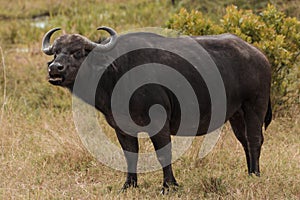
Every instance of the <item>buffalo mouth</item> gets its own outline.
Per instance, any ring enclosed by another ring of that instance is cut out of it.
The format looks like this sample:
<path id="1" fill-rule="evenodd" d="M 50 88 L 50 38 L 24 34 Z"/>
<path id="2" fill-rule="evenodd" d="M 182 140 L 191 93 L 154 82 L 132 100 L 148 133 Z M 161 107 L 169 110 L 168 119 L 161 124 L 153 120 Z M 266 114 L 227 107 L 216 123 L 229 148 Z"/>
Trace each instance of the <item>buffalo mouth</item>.
<path id="1" fill-rule="evenodd" d="M 64 81 L 64 76 L 62 75 L 58 75 L 59 74 L 55 75 L 49 75 L 48 80 L 51 84 L 56 85 L 61 85 Z"/>

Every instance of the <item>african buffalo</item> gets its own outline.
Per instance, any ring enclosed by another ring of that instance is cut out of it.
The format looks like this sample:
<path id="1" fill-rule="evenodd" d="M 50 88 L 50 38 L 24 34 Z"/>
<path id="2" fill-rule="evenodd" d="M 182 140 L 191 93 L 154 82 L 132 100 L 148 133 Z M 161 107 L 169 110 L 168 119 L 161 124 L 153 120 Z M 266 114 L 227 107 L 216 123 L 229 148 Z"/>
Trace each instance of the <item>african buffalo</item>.
<path id="1" fill-rule="evenodd" d="M 42 42 L 42 51 L 48 55 L 54 55 L 54 59 L 48 63 L 49 80 L 51 84 L 67 88 L 74 94 L 74 84 L 78 70 L 91 52 L 96 48 L 100 51 L 107 52 L 115 48 L 123 48 L 138 41 L 148 48 L 131 51 L 119 57 L 109 64 L 99 82 L 94 97 L 96 108 L 103 113 L 108 123 L 114 128 L 126 158 L 128 170 L 127 177 L 123 189 L 137 186 L 137 172 L 136 174 L 139 147 L 138 138 L 131 134 L 126 134 L 118 125 L 114 119 L 111 107 L 111 97 L 115 86 L 121 76 L 134 67 L 148 63 L 158 63 L 166 65 L 180 72 L 187 79 L 194 90 L 198 100 L 201 114 L 196 135 L 203 135 L 207 133 L 211 115 L 211 102 L 208 90 L 203 79 L 187 61 L 171 52 L 150 48 L 159 43 L 171 48 L 177 43 L 184 44 L 188 37 L 169 38 L 152 33 L 146 33 L 137 32 L 118 36 L 112 28 L 106 27 L 101 27 L 97 30 L 106 30 L 111 36 L 104 41 L 97 43 L 77 34 L 65 34 L 57 38 L 51 46 L 50 41 L 50 36 L 60 28 L 55 28 L 46 33 Z M 203 47 L 214 62 L 218 69 L 223 80 L 226 93 L 226 112 L 224 120 L 214 128 L 220 127 L 229 120 L 234 133 L 242 145 L 246 155 L 248 174 L 260 175 L 259 160 L 263 140 L 262 129 L 263 125 L 267 128 L 272 119 L 270 100 L 271 70 L 267 58 L 257 49 L 231 33 L 214 36 L 195 36 L 191 37 L 195 42 Z M 150 120 L 148 112 L 150 107 L 155 104 L 160 104 L 165 108 L 167 118 L 164 126 L 158 133 L 150 137 L 156 151 L 170 143 L 171 135 L 176 135 L 180 122 L 181 109 L 177 98 L 168 88 L 155 84 L 149 84 L 138 89 L 130 100 L 130 116 L 133 121 L 141 126 L 146 126 Z M 164 153 L 157 152 L 158 159 L 163 169 L 163 188 L 168 188 L 172 185 L 178 185 L 174 177 L 171 164 L 171 147 Z M 75 94 L 80 98 L 90 103 L 84 94 Z M 98 69 L 90 67 L 91 74 L 95 74 Z M 137 154 L 127 154 L 133 151 Z M 199 52 L 193 52 L 196 56 Z"/>

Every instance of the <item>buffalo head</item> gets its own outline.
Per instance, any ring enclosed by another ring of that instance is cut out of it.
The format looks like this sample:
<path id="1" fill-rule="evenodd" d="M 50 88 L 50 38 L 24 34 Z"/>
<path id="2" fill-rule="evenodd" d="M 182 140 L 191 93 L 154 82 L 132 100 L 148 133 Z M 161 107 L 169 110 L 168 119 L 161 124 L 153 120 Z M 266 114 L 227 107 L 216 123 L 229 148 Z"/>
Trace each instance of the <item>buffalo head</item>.
<path id="1" fill-rule="evenodd" d="M 54 32 L 60 30 L 60 28 L 56 28 L 52 29 L 46 33 L 43 39 L 42 46 L 42 50 L 45 54 L 50 55 L 54 55 L 54 59 L 48 63 L 48 79 L 51 84 L 71 88 L 74 83 L 77 73 L 82 63 L 89 53 L 96 47 L 105 50 L 109 50 L 113 47 L 116 42 L 117 38 L 116 32 L 112 28 L 102 26 L 96 30 L 104 30 L 108 32 L 111 36 L 109 40 L 106 44 L 99 44 L 91 41 L 85 37 L 78 34 L 65 34 L 59 37 L 54 41 L 53 45 L 50 44 L 50 39 Z"/>

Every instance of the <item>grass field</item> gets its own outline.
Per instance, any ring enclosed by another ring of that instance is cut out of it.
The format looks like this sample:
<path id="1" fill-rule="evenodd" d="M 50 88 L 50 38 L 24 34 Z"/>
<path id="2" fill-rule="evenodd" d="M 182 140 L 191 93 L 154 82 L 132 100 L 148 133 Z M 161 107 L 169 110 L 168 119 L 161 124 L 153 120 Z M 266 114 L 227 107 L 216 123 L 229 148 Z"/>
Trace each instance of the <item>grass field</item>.
<path id="1" fill-rule="evenodd" d="M 0 104 L 1 108 L 0 121 L 0 199 L 154 199 L 158 198 L 163 199 L 300 199 L 300 118 L 299 107 L 295 107 L 289 117 L 276 117 L 264 134 L 265 138 L 261 158 L 261 178 L 247 176 L 245 156 L 241 146 L 234 136 L 228 124 L 224 128 L 218 144 L 208 156 L 201 160 L 197 159 L 197 155 L 202 138 L 196 139 L 192 147 L 178 160 L 174 164 L 175 175 L 180 185 L 178 191 L 165 196 L 159 194 L 162 182 L 162 171 L 139 174 L 139 188 L 131 189 L 124 193 L 118 193 L 125 179 L 125 173 L 106 167 L 93 158 L 83 146 L 76 131 L 72 116 L 72 105 L 71 94 L 66 90 L 52 86 L 46 80 L 47 73 L 46 64 L 51 58 L 42 54 L 40 50 L 42 36 L 49 28 L 59 26 L 69 32 L 82 34 L 96 41 L 101 35 L 94 29 L 101 25 L 112 26 L 118 31 L 150 26 L 164 26 L 170 14 L 177 12 L 181 5 L 186 5 L 187 1 L 180 2 L 174 7 L 167 1 L 154 1 L 142 0 L 137 2 L 132 0 L 127 1 L 123 0 L 91 0 L 80 3 L 74 0 L 67 3 L 58 0 L 44 1 L 8 1 L 0 0 L 0 16 L 1 25 L 0 32 L 1 61 L 0 70 Z M 107 130 L 109 136 L 115 141 L 114 133 L 100 117 L 101 123 Z M 289 8 L 289 4 L 284 4 L 282 9 Z M 45 27 L 40 27 L 39 23 L 45 24 Z M 295 1 L 289 1 L 293 7 Z"/>

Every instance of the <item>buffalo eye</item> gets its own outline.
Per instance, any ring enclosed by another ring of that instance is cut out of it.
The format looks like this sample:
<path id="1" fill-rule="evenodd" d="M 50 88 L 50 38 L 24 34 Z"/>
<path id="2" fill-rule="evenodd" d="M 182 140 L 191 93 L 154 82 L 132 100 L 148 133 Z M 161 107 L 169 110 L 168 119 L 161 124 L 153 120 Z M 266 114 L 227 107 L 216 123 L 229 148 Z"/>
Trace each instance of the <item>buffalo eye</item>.
<path id="1" fill-rule="evenodd" d="M 78 51 L 77 51 L 72 54 L 75 59 L 78 59 L 82 57 L 82 51 L 80 50 Z"/>

